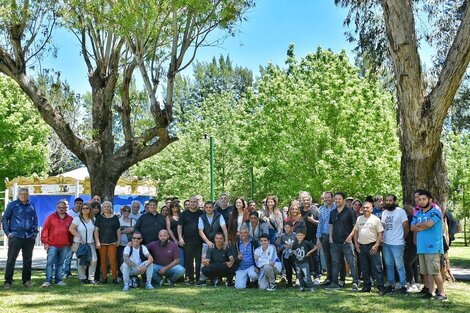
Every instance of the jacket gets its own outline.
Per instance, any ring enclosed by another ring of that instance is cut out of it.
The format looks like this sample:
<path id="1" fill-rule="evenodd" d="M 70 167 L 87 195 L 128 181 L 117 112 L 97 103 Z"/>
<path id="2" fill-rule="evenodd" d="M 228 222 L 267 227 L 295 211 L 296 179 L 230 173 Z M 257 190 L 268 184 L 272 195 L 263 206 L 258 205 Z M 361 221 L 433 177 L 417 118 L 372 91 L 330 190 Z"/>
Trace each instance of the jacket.
<path id="1" fill-rule="evenodd" d="M 69 228 L 73 220 L 73 218 L 66 213 L 63 219 L 56 213 L 53 213 L 47 217 L 41 235 L 41 241 L 45 244 L 56 247 L 62 247 L 71 246 L 73 237 L 71 233 L 69 232 Z"/>
<path id="2" fill-rule="evenodd" d="M 38 232 L 38 219 L 36 210 L 33 204 L 29 200 L 25 203 L 20 202 L 18 199 L 9 203 L 3 215 L 2 222 L 3 230 L 8 237 L 11 233 L 13 237 L 24 238 L 35 238 Z"/>

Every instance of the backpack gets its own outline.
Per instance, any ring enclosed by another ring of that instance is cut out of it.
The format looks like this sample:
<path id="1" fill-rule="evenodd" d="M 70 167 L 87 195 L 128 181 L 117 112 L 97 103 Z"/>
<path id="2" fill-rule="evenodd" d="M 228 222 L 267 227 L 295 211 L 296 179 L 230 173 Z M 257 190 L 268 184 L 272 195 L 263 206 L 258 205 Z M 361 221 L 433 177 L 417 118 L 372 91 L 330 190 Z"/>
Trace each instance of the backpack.
<path id="1" fill-rule="evenodd" d="M 139 253 L 141 261 L 142 263 L 145 260 L 147 260 L 147 258 L 144 254 L 143 251 L 143 247 L 141 244 L 139 248 Z M 132 247 L 130 247 L 129 258 L 130 258 L 133 252 L 134 248 Z"/>

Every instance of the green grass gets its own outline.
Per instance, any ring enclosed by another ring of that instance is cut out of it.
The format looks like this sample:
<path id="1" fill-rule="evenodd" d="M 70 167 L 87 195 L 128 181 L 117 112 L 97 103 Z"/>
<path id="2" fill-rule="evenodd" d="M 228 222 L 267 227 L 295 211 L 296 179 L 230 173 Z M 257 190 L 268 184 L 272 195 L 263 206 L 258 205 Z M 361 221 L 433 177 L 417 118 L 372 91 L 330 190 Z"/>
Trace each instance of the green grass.
<path id="1" fill-rule="evenodd" d="M 470 269 L 470 246 L 464 247 L 464 237 L 462 233 L 456 235 L 456 240 L 452 242 L 452 244 L 448 252 L 452 267 L 458 267 L 463 268 Z M 470 244 L 470 233 L 467 231 L 467 236 L 468 244 Z"/>
<path id="2" fill-rule="evenodd" d="M 400 296 L 389 296 L 381 297 L 376 294 L 368 294 L 354 293 L 349 290 L 327 291 L 319 289 L 314 293 L 307 292 L 301 293 L 294 289 L 285 290 L 281 289 L 274 292 L 261 291 L 256 289 L 237 290 L 233 288 L 217 287 L 188 287 L 180 284 L 173 288 L 165 287 L 150 291 L 139 289 L 132 289 L 128 293 L 122 292 L 120 286 L 110 285 L 99 286 L 81 285 L 75 277 L 68 280 L 68 286 L 62 287 L 53 286 L 47 289 L 43 289 L 39 287 L 44 280 L 44 272 L 36 270 L 33 274 L 34 287 L 26 289 L 19 283 L 14 284 L 11 290 L 0 290 L 0 308 L 1 313 L 38 312 L 193 312 L 223 313 L 236 312 L 352 312 L 467 312 L 470 305 L 470 283 L 457 283 L 453 285 L 447 285 L 447 292 L 450 302 L 444 303 L 433 300 L 421 300 L 416 295 Z M 17 280 L 21 277 L 18 271 L 15 275 Z"/>

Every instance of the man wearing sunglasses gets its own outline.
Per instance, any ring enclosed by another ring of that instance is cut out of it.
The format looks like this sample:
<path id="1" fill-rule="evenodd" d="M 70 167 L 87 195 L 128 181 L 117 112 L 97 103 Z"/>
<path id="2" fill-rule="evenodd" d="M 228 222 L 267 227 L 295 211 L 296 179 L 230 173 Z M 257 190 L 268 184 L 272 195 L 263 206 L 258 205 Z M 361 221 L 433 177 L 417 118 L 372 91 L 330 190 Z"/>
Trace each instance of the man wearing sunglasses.
<path id="1" fill-rule="evenodd" d="M 147 248 L 142 244 L 142 233 L 135 231 L 132 236 L 132 246 L 126 246 L 123 253 L 123 257 L 124 261 L 121 266 L 121 271 L 123 275 L 124 284 L 123 291 L 129 291 L 130 287 L 129 285 L 130 277 L 139 275 L 146 274 L 146 282 L 145 289 L 154 289 L 151 283 L 152 276 L 153 272 L 153 259 Z"/>

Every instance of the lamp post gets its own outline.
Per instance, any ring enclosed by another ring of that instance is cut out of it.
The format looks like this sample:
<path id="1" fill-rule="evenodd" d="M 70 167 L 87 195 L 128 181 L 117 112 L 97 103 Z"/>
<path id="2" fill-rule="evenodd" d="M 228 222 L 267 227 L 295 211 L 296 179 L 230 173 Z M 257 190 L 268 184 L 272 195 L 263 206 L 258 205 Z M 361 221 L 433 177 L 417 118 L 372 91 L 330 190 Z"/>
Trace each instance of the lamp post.
<path id="1" fill-rule="evenodd" d="M 209 134 L 204 134 L 204 138 L 205 140 L 209 139 L 210 151 L 210 196 L 211 202 L 214 202 L 215 198 L 215 194 L 214 171 L 214 163 L 215 165 L 214 158 L 214 139 L 213 137 L 208 135 Z"/>
<path id="2" fill-rule="evenodd" d="M 253 166 L 250 166 L 250 188 L 251 198 L 253 201 L 254 197 L 254 177 Z"/>

